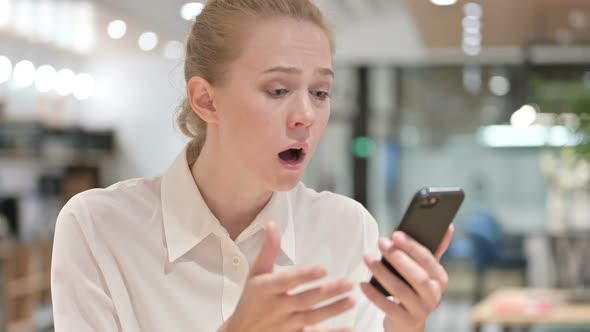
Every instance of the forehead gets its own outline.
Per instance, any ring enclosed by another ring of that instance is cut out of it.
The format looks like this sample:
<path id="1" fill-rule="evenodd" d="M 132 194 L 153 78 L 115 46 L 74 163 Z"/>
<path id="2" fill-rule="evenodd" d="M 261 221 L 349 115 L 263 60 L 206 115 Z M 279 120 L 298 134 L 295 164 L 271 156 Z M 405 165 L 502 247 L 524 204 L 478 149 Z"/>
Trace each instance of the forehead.
<path id="1" fill-rule="evenodd" d="M 297 67 L 305 72 L 313 71 L 319 67 L 332 68 L 332 52 L 328 38 L 320 27 L 310 22 L 300 21 L 294 19 L 281 17 L 258 21 L 250 26 L 242 45 L 240 57 L 235 62 L 235 66 L 243 66 L 249 69 L 258 71 L 279 65 Z"/>

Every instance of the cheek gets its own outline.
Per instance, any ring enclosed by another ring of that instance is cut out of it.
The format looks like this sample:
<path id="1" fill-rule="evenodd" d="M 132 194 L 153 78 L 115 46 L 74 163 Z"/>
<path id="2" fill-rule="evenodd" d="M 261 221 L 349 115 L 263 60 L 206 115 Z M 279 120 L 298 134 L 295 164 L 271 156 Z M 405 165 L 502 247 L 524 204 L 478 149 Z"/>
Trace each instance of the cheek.
<path id="1" fill-rule="evenodd" d="M 233 93 L 235 94 L 223 96 L 224 103 L 220 107 L 220 129 L 224 131 L 232 131 L 231 135 L 238 134 L 245 130 L 247 131 L 255 122 L 257 114 L 256 113 L 257 107 L 256 102 L 250 95 L 242 93 Z"/>
<path id="2" fill-rule="evenodd" d="M 241 103 L 234 103 L 229 110 L 230 114 L 222 119 L 221 128 L 226 131 L 225 135 L 230 135 L 240 145 L 245 147 L 250 146 L 256 146 L 262 143 L 267 144 L 276 140 L 276 131 L 280 126 L 278 115 L 273 109 L 270 109 L 263 103 L 250 97 L 248 98 L 239 99 Z"/>
<path id="3" fill-rule="evenodd" d="M 324 111 L 321 111 L 318 115 L 316 119 L 316 123 L 315 130 L 318 140 L 324 131 L 327 126 L 330 116 L 330 110 L 328 109 Z"/>

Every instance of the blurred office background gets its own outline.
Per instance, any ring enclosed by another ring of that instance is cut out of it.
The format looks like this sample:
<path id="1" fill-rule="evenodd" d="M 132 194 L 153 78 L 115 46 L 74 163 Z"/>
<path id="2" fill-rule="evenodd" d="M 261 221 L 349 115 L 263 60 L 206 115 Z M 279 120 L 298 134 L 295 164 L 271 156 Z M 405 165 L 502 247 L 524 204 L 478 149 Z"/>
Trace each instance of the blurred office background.
<path id="1" fill-rule="evenodd" d="M 429 320 L 428 331 L 497 331 L 511 327 L 541 331 L 590 331 L 590 73 L 590 2 L 585 0 L 316 0 L 333 24 L 337 34 L 336 81 L 332 97 L 332 119 L 303 181 L 309 186 L 351 196 L 363 203 L 377 219 L 384 236 L 392 232 L 414 192 L 422 186 L 462 186 L 467 198 L 455 221 L 456 235 L 443 261 L 451 277 L 445 300 Z M 175 126 L 175 112 L 183 97 L 183 43 L 191 23 L 203 5 L 176 0 L 124 1 L 0 0 L 0 265 L 1 327 L 10 331 L 52 330 L 48 276 L 53 228 L 58 211 L 71 196 L 89 188 L 104 187 L 127 178 L 161 174 L 187 142 Z"/>

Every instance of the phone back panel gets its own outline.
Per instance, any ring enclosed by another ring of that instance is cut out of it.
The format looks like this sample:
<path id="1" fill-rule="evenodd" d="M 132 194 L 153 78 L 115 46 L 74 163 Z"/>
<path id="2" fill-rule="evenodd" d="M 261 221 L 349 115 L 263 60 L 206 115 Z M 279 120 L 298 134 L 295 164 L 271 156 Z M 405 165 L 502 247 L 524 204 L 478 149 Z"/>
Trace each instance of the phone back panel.
<path id="1" fill-rule="evenodd" d="M 416 193 L 411 202 L 397 229 L 403 231 L 427 248 L 433 253 L 437 250 L 450 224 L 453 220 L 461 205 L 464 199 L 464 192 L 459 188 L 424 188 Z M 403 281 L 410 285 L 403 277 L 384 257 L 381 261 L 386 268 Z M 370 282 L 376 289 L 386 296 L 390 296 L 389 292 L 373 277 Z M 436 204 L 423 204 L 432 199 L 436 199 Z"/>
<path id="2" fill-rule="evenodd" d="M 450 224 L 453 220 L 459 209 L 464 199 L 464 194 L 461 189 L 447 188 L 426 188 L 419 191 L 415 196 L 397 228 L 409 235 L 434 253 L 440 244 Z M 422 202 L 426 201 L 435 196 L 438 202 L 432 206 L 423 206 Z"/>

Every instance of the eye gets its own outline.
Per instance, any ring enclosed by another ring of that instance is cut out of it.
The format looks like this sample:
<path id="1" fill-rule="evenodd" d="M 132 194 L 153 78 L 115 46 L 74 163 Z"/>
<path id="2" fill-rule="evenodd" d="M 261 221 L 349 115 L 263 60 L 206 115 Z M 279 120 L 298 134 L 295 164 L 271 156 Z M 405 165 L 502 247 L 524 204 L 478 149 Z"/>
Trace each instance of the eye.
<path id="1" fill-rule="evenodd" d="M 289 91 L 286 89 L 275 89 L 267 91 L 268 95 L 273 98 L 279 98 L 287 94 L 288 94 Z"/>
<path id="2" fill-rule="evenodd" d="M 316 91 L 312 91 L 312 95 L 320 100 L 325 100 L 329 97 L 329 93 L 325 91 L 318 90 Z"/>

